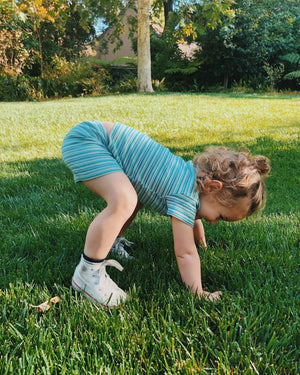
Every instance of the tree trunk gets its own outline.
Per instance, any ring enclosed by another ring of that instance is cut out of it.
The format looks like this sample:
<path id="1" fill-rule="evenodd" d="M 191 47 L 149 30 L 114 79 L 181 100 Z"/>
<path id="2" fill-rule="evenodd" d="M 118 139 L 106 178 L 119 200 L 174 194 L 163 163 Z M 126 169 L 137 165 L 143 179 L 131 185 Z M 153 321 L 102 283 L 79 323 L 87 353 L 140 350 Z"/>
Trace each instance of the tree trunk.
<path id="1" fill-rule="evenodd" d="M 39 49 L 40 57 L 40 64 L 41 74 L 41 78 L 44 78 L 44 68 L 43 53 L 42 46 L 41 35 L 41 31 L 39 27 L 38 32 Z"/>
<path id="2" fill-rule="evenodd" d="M 163 33 L 166 29 L 169 18 L 169 15 L 172 11 L 173 10 L 173 6 L 174 0 L 164 0 L 163 4 L 164 10 L 164 28 Z"/>
<path id="3" fill-rule="evenodd" d="M 151 65 L 150 42 L 150 22 L 149 18 L 150 4 L 150 0 L 138 0 L 138 64 L 138 92 L 153 92 L 151 77 Z"/>
<path id="4" fill-rule="evenodd" d="M 225 72 L 224 74 L 224 78 L 223 85 L 224 89 L 227 89 L 228 87 L 229 76 L 228 72 Z"/>

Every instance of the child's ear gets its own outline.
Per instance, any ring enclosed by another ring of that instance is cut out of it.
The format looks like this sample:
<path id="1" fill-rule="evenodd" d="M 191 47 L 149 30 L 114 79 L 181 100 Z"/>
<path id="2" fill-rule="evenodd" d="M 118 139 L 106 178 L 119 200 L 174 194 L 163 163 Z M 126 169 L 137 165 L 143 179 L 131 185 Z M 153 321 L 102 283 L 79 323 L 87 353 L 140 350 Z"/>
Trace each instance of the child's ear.
<path id="1" fill-rule="evenodd" d="M 223 189 L 223 183 L 221 181 L 217 180 L 210 180 L 212 181 L 208 181 L 205 185 L 205 192 L 210 193 L 217 192 Z"/>

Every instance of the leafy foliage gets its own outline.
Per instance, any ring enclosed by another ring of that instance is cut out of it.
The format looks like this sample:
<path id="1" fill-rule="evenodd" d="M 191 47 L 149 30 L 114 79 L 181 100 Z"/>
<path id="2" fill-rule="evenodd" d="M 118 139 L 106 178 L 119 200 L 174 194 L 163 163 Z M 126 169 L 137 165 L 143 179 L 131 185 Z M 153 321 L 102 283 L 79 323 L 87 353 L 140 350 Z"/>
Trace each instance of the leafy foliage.
<path id="1" fill-rule="evenodd" d="M 295 70 L 288 73 L 282 78 L 286 79 L 291 80 L 297 79 L 296 80 L 300 78 L 300 54 L 294 53 L 290 53 L 288 54 L 283 56 L 282 59 L 283 61 L 287 61 L 292 67 L 297 69 L 298 67 L 298 70 Z"/>
<path id="2" fill-rule="evenodd" d="M 297 0 L 235 0 L 218 1 L 210 0 L 192 1 L 154 0 L 151 16 L 154 22 L 161 25 L 163 33 L 151 35 L 152 79 L 160 81 L 164 78 L 164 85 L 166 89 L 177 91 L 200 91 L 221 86 L 234 89 L 245 88 L 250 91 L 257 90 L 299 89 L 300 24 L 300 8 Z M 25 0 L 19 1 L 1 0 L 0 5 L 0 63 L 1 85 L 8 90 L 0 93 L 1 100 L 8 100 L 11 92 L 11 100 L 26 99 L 34 99 L 65 95 L 85 95 L 105 90 L 132 91 L 135 87 L 136 72 L 132 70 L 121 83 L 123 74 L 120 70 L 107 67 L 108 71 L 95 78 L 90 70 L 76 65 L 94 39 L 95 33 L 94 25 L 96 19 L 103 18 L 108 26 L 114 26 L 110 42 L 116 42 L 125 25 L 121 16 L 128 7 L 135 8 L 135 1 L 131 0 L 71 0 Z M 64 61 L 74 68 L 74 77 L 78 77 L 79 71 L 87 73 L 86 80 L 82 74 L 80 80 L 86 83 L 71 83 L 72 73 L 68 79 L 62 70 L 61 77 L 55 85 L 52 73 L 57 67 L 57 60 Z M 177 43 L 184 42 L 189 43 L 197 43 L 198 49 L 193 58 L 183 55 Z M 132 37 L 137 28 L 137 20 L 134 16 L 129 20 Z M 107 75 L 112 75 L 108 84 Z M 91 88 L 92 83 L 96 85 L 95 90 Z M 69 84 L 61 82 L 70 79 Z M 101 75 L 104 81 L 99 83 Z"/>
<path id="3" fill-rule="evenodd" d="M 18 65 L 18 74 L 23 72 L 33 76 L 39 76 L 43 77 L 46 66 L 52 63 L 52 59 L 58 56 L 66 58 L 70 61 L 81 55 L 83 46 L 92 39 L 94 32 L 94 18 L 82 2 L 78 0 L 74 0 L 70 2 L 65 0 L 50 1 L 46 0 L 25 0 L 18 2 L 9 2 L 6 0 L 1 4 L 1 17 L 0 28 L 6 32 L 6 40 L 9 35 L 14 42 L 18 57 L 17 61 L 10 61 L 11 67 Z M 0 40 L 0 47 L 5 53 L 6 57 L 10 50 Z M 4 61 L 0 61 L 0 66 L 5 67 Z M 22 58 L 22 64 L 18 61 Z"/>
<path id="4" fill-rule="evenodd" d="M 22 36 L 21 21 L 16 14 L 17 8 L 12 2 L 5 0 L 0 3 L 0 12 L 1 16 L 0 21 L 0 71 L 13 76 L 22 73 L 24 67 L 25 67 L 29 53 L 24 44 Z"/>
<path id="5" fill-rule="evenodd" d="M 259 89 L 259 85 L 263 85 L 267 77 L 264 67 L 269 64 L 274 69 L 280 62 L 280 56 L 285 54 L 299 51 L 300 23 L 300 8 L 297 0 L 292 0 L 287 1 L 271 0 L 257 1 L 253 0 L 245 1 L 237 0 L 235 7 L 235 17 L 233 22 L 223 26 L 219 26 L 214 30 L 209 30 L 203 35 L 199 37 L 199 44 L 203 47 L 200 56 L 203 60 L 203 74 L 200 79 L 208 75 L 211 77 L 211 83 L 229 82 L 230 84 L 241 79 L 254 82 L 253 77 L 257 77 L 255 87 Z"/>

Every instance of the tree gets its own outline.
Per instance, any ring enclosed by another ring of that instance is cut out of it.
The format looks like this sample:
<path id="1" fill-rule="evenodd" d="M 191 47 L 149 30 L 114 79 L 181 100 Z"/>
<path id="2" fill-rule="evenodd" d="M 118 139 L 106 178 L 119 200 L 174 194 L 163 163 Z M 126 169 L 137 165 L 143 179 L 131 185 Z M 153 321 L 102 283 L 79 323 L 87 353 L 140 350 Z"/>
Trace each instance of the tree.
<path id="1" fill-rule="evenodd" d="M 168 88 L 174 90 L 197 90 L 199 86 L 197 82 L 203 58 L 196 58 L 196 49 L 201 50 L 202 46 L 200 42 L 198 47 L 195 47 L 197 41 L 210 30 L 214 30 L 220 26 L 230 23 L 234 17 L 233 0 L 214 1 L 212 0 L 177 2 L 176 6 L 169 1 L 156 0 L 156 16 L 159 12 L 159 5 L 164 5 L 164 15 L 168 8 L 167 24 L 164 25 L 164 33 L 160 36 L 152 36 L 153 76 L 157 79 L 161 79 L 165 76 L 165 83 Z"/>
<path id="2" fill-rule="evenodd" d="M 151 63 L 150 40 L 150 23 L 149 18 L 150 4 L 150 0 L 138 0 L 138 92 L 153 92 L 152 84 L 151 79 Z"/>
<path id="3" fill-rule="evenodd" d="M 64 55 L 71 59 L 73 59 L 80 56 L 83 48 L 87 43 L 91 42 L 95 35 L 95 29 L 94 25 L 96 17 L 84 3 L 83 1 L 79 0 L 74 0 L 69 2 L 69 6 L 65 11 L 65 30 L 64 34 L 60 36 L 62 40 L 61 46 L 64 50 Z"/>
<path id="4" fill-rule="evenodd" d="M 7 74 L 15 76 L 21 74 L 23 69 L 26 64 L 26 61 L 29 54 L 24 45 L 22 39 L 21 20 L 18 14 L 18 10 L 15 4 L 10 1 L 4 0 L 0 4 L 0 12 L 1 16 L 0 21 L 0 69 Z"/>
<path id="5" fill-rule="evenodd" d="M 152 1 L 152 12 L 154 16 L 155 17 L 160 20 L 162 20 L 163 30 L 164 33 L 167 30 L 170 17 L 170 16 L 173 12 L 175 0 L 156 0 Z"/>
<path id="6" fill-rule="evenodd" d="M 79 56 L 84 45 L 89 41 L 94 34 L 94 17 L 81 0 L 58 0 L 54 1 L 46 0 L 23 0 L 19 2 L 19 10 L 22 12 L 24 21 L 22 26 L 25 43 L 31 54 L 32 66 L 37 66 L 31 74 L 44 76 L 45 66 L 51 64 L 52 59 L 56 56 L 62 57 L 72 61 Z"/>
<path id="7" fill-rule="evenodd" d="M 32 45 L 36 44 L 38 49 L 32 48 L 35 53 L 39 61 L 40 65 L 41 76 L 43 77 L 44 69 L 44 52 L 43 45 L 44 29 L 43 27 L 46 22 L 55 23 L 55 17 L 58 10 L 55 5 L 63 5 L 56 2 L 52 4 L 46 0 L 23 0 L 19 5 L 20 10 L 24 16 L 24 26 L 25 32 L 29 29 L 31 33 L 35 40 L 31 39 Z"/>
<path id="8" fill-rule="evenodd" d="M 202 49 L 200 57 L 203 61 L 202 70 L 205 77 L 210 76 L 212 80 L 211 84 L 218 84 L 222 81 L 237 82 L 242 80 L 254 88 L 265 83 L 271 70 L 266 71 L 265 66 L 271 66 L 274 72 L 279 70 L 280 57 L 288 53 L 297 52 L 300 26 L 300 9 L 298 0 L 288 0 L 284 1 L 278 0 L 236 0 L 234 21 L 227 24 L 223 24 L 212 30 L 208 30 L 198 39 Z"/>
<path id="9" fill-rule="evenodd" d="M 136 26 L 138 30 L 134 29 L 133 31 L 137 32 L 138 73 L 138 91 L 143 92 L 153 92 L 151 77 L 151 64 L 150 41 L 150 23 L 149 14 L 151 7 L 151 0 L 140 0 L 136 1 L 132 0 L 103 0 L 99 1 L 95 0 L 87 0 L 88 6 L 100 17 L 104 19 L 106 24 L 114 30 L 114 32 L 110 34 L 110 41 L 113 42 L 119 39 L 120 34 L 124 33 L 123 15 L 126 9 L 130 7 L 135 8 L 137 7 L 138 13 L 136 23 L 129 20 L 133 28 Z"/>
<path id="10" fill-rule="evenodd" d="M 158 19 L 163 15 L 164 32 L 167 36 L 168 42 L 173 39 L 175 44 L 180 39 L 189 39 L 194 38 L 206 28 L 213 28 L 221 22 L 221 16 L 233 17 L 233 12 L 231 6 L 235 0 L 224 0 L 220 1 L 212 0 L 203 0 L 200 2 L 197 0 L 191 0 L 187 1 L 181 0 L 177 1 L 173 0 L 137 0 L 86 0 L 86 3 L 98 16 L 103 18 L 108 26 L 113 26 L 115 32 L 110 36 L 114 39 L 118 39 L 118 35 L 123 32 L 124 28 L 122 21 L 122 14 L 127 7 L 136 7 L 136 2 L 138 5 L 137 29 L 138 33 L 138 90 L 152 92 L 151 77 L 151 69 L 149 33 L 149 10 Z M 168 38 L 172 33 L 172 38 Z"/>
<path id="11" fill-rule="evenodd" d="M 299 89 L 300 81 L 300 53 L 290 53 L 281 57 L 282 60 L 286 62 L 290 65 L 290 72 L 284 75 L 283 79 L 286 80 L 294 80 Z"/>

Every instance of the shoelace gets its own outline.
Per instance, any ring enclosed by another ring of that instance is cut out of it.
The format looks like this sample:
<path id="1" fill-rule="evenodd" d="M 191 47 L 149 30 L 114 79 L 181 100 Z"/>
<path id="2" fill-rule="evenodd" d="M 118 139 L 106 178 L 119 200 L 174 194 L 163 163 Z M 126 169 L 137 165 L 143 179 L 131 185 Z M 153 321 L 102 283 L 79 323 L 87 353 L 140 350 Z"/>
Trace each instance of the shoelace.
<path id="1" fill-rule="evenodd" d="M 126 246 L 131 247 L 131 246 L 133 243 L 125 238 L 126 237 L 121 237 L 116 239 L 113 246 L 111 250 L 113 254 L 114 252 L 122 258 L 132 258 L 125 249 L 124 246 Z"/>

